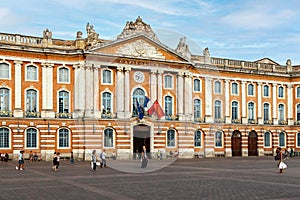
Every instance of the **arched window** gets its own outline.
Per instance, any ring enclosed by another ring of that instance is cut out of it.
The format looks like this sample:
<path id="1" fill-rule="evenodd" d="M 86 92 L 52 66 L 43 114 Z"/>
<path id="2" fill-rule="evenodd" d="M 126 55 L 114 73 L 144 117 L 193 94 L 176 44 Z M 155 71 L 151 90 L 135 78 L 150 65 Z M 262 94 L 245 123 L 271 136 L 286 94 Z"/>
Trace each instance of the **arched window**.
<path id="1" fill-rule="evenodd" d="M 144 105 L 145 97 L 145 93 L 143 89 L 139 88 L 138 88 L 134 90 L 133 95 L 132 103 L 133 105 L 133 116 L 138 116 L 139 114 L 138 110 L 138 106 L 140 106 L 141 109 L 139 110 L 143 111 L 141 107 Z"/>
<path id="2" fill-rule="evenodd" d="M 26 148 L 37 148 L 37 130 L 33 128 L 30 128 L 26 130 Z"/>
<path id="3" fill-rule="evenodd" d="M 248 120 L 254 120 L 254 103 L 253 102 L 249 102 L 248 105 Z"/>
<path id="4" fill-rule="evenodd" d="M 266 97 L 270 96 L 269 95 L 269 86 L 268 85 L 264 85 L 263 90 L 265 98 Z"/>
<path id="5" fill-rule="evenodd" d="M 283 86 L 279 86 L 278 91 L 278 96 L 279 98 L 283 98 L 284 96 L 284 90 Z"/>
<path id="6" fill-rule="evenodd" d="M 69 148 L 70 146 L 70 134 L 68 129 L 64 128 L 62 129 L 60 129 L 59 132 L 59 138 L 58 143 L 59 141 L 58 147 L 61 148 Z"/>
<path id="7" fill-rule="evenodd" d="M 172 82 L 173 84 L 172 77 L 171 75 L 166 75 L 164 76 L 165 82 L 165 88 L 171 88 L 169 89 L 173 88 L 173 86 Z"/>
<path id="8" fill-rule="evenodd" d="M 279 121 L 283 121 L 284 119 L 284 105 L 283 104 L 279 104 L 278 108 L 278 112 L 279 116 L 278 114 Z"/>
<path id="9" fill-rule="evenodd" d="M 111 84 L 112 82 L 112 75 L 110 70 L 104 69 L 102 72 L 102 83 L 107 84 Z"/>
<path id="10" fill-rule="evenodd" d="M 114 133 L 113 129 L 109 128 L 108 128 L 104 130 L 104 147 L 107 148 L 114 147 Z"/>
<path id="11" fill-rule="evenodd" d="M 215 102 L 214 109 L 215 119 L 221 119 L 221 101 L 220 100 L 216 100 Z"/>
<path id="12" fill-rule="evenodd" d="M 286 145 L 286 134 L 284 132 L 280 132 L 279 135 L 279 146 L 281 147 L 285 147 Z"/>
<path id="13" fill-rule="evenodd" d="M 102 110 L 102 114 L 111 114 L 111 104 L 112 100 L 111 97 L 111 93 L 107 92 L 104 92 L 102 95 L 102 103 L 103 107 Z"/>
<path id="14" fill-rule="evenodd" d="M 297 121 L 300 121 L 300 104 L 297 104 L 297 111 L 296 109 L 297 115 Z"/>
<path id="15" fill-rule="evenodd" d="M 268 103 L 264 103 L 263 105 L 264 111 L 264 123 L 268 123 L 266 122 L 270 119 L 269 116 L 269 104 Z"/>
<path id="16" fill-rule="evenodd" d="M 59 113 L 69 113 L 69 92 L 65 91 L 60 91 L 59 94 Z"/>
<path id="17" fill-rule="evenodd" d="M 195 131 L 194 136 L 194 146 L 197 147 L 201 147 L 202 139 L 201 137 L 202 135 L 200 130 L 196 130 L 198 131 Z"/>
<path id="18" fill-rule="evenodd" d="M 296 97 L 299 98 L 300 98 L 300 87 L 299 85 L 296 89 Z"/>
<path id="19" fill-rule="evenodd" d="M 270 147 L 271 145 L 271 133 L 269 132 L 265 132 L 264 135 L 264 146 L 266 147 Z"/>
<path id="20" fill-rule="evenodd" d="M 61 67 L 60 69 L 59 67 L 59 82 L 68 83 L 70 81 L 69 74 L 69 69 L 65 67 Z"/>
<path id="21" fill-rule="evenodd" d="M 200 92 L 201 88 L 200 87 L 200 80 L 198 79 L 194 79 L 194 91 L 196 92 Z"/>
<path id="22" fill-rule="evenodd" d="M 254 94 L 254 85 L 250 83 L 248 86 L 248 94 L 249 96 L 253 96 Z"/>
<path id="23" fill-rule="evenodd" d="M 30 65 L 26 67 L 26 76 L 27 80 L 34 81 L 38 80 L 37 79 L 37 67 L 32 65 Z"/>
<path id="24" fill-rule="evenodd" d="M 215 134 L 215 147 L 222 147 L 223 145 L 223 133 L 220 131 L 216 131 Z"/>
<path id="25" fill-rule="evenodd" d="M 238 93 L 238 84 L 234 82 L 233 84 L 232 82 L 232 93 L 233 95 L 237 95 Z"/>
<path id="26" fill-rule="evenodd" d="M 9 89 L 5 88 L 0 88 L 0 110 L 3 111 L 9 111 Z"/>
<path id="27" fill-rule="evenodd" d="M 234 120 L 238 119 L 238 102 L 234 101 L 232 103 L 232 120 Z"/>
<path id="28" fill-rule="evenodd" d="M 194 118 L 196 119 L 197 118 L 201 118 L 201 100 L 197 99 L 195 99 L 194 102 Z"/>
<path id="29" fill-rule="evenodd" d="M 214 84 L 214 90 L 215 94 L 221 94 L 221 82 L 219 81 L 215 81 Z"/>
<path id="30" fill-rule="evenodd" d="M 37 92 L 35 90 L 31 89 L 30 89 L 26 91 L 26 111 L 29 112 L 36 112 L 37 110 Z"/>
<path id="31" fill-rule="evenodd" d="M 175 147 L 176 143 L 175 136 L 175 130 L 171 129 L 167 131 L 167 147 Z"/>
<path id="32" fill-rule="evenodd" d="M 165 113 L 166 119 L 167 119 L 173 115 L 173 104 L 172 100 L 173 101 L 171 96 L 165 96 Z"/>
<path id="33" fill-rule="evenodd" d="M 9 148 L 10 140 L 9 129 L 7 128 L 0 128 L 0 148 Z"/>
<path id="34" fill-rule="evenodd" d="M 9 79 L 10 77 L 10 69 L 8 64 L 4 63 L 0 63 L 0 79 Z"/>

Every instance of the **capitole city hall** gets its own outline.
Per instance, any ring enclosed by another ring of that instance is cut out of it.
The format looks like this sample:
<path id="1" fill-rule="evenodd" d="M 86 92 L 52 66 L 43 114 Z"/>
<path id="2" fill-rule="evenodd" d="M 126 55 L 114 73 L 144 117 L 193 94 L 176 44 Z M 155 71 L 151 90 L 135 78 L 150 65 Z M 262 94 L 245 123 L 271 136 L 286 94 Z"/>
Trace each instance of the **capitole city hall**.
<path id="1" fill-rule="evenodd" d="M 114 41 L 101 39 L 89 22 L 86 27 L 86 35 L 79 31 L 75 40 L 52 39 L 52 32 L 47 29 L 43 32 L 43 37 L 38 37 L 7 33 L 0 33 L 0 153 L 7 153 L 15 160 L 20 150 L 25 150 L 25 157 L 31 151 L 40 155 L 43 160 L 50 160 L 54 152 L 59 152 L 67 158 L 73 150 L 75 159 L 89 160 L 94 149 L 100 152 L 105 149 L 109 156 L 114 151 L 119 159 L 132 159 L 134 154 L 142 151 L 142 146 L 146 146 L 147 152 L 152 155 L 161 150 L 166 158 L 170 152 L 178 152 L 179 158 L 192 158 L 196 155 L 203 157 L 226 156 L 258 156 L 273 155 L 277 147 L 284 149 L 292 149 L 296 152 L 300 151 L 300 66 L 293 66 L 289 59 L 283 66 L 268 58 L 252 61 L 235 60 L 212 57 L 208 48 L 203 49 L 203 55 L 195 55 L 191 53 L 184 37 L 179 40 L 177 48 L 173 49 L 160 42 L 150 26 L 139 17 L 134 21 L 127 22 L 124 28 Z M 152 103 L 156 101 L 163 111 L 163 117 L 155 112 L 150 115 L 145 100 L 148 97 Z"/>

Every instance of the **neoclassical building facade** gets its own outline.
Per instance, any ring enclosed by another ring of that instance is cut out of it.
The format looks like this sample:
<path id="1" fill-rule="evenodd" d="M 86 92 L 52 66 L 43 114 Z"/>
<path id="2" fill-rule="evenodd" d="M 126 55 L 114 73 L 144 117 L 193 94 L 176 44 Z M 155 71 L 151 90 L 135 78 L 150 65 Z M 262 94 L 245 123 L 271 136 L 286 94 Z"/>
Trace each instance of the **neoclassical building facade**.
<path id="1" fill-rule="evenodd" d="M 90 159 L 91 152 L 95 149 L 100 152 L 105 149 L 109 153 L 116 152 L 118 159 L 131 159 L 135 153 L 142 151 L 142 146 L 146 146 L 147 152 L 154 153 L 160 150 L 166 155 L 177 151 L 182 158 L 192 158 L 195 154 L 206 157 L 223 156 L 261 156 L 273 154 L 278 146 L 287 149 L 293 148 L 296 152 L 300 150 L 300 66 L 292 66 L 290 59 L 284 66 L 266 58 L 254 62 L 211 57 L 208 48 L 203 50 L 203 55 L 192 55 L 184 38 L 181 38 L 176 49 L 172 49 L 161 43 L 149 25 L 144 23 L 139 16 L 135 21 L 127 22 L 124 28 L 115 40 L 102 40 L 89 23 L 86 27 L 86 38 L 79 30 L 75 40 L 62 40 L 52 38 L 52 32 L 46 29 L 41 38 L 16 34 L 0 33 L 0 153 L 7 153 L 14 157 L 21 150 L 37 152 L 43 159 L 50 160 L 53 152 L 58 151 L 67 157 L 72 150 L 76 159 Z M 157 100 L 164 113 L 164 117 L 155 112 L 151 115 L 147 112 L 152 103 Z M 144 102 L 148 97 L 151 103 Z"/>

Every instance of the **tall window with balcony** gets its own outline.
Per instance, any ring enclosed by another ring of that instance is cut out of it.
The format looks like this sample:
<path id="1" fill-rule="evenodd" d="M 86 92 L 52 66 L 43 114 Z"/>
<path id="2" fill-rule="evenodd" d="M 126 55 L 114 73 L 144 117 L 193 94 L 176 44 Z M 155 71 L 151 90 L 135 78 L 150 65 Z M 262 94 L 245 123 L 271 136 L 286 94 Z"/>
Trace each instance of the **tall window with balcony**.
<path id="1" fill-rule="evenodd" d="M 240 120 L 238 118 L 238 102 L 237 101 L 233 101 L 232 104 L 232 114 L 231 112 L 232 118 L 232 123 L 240 123 Z"/>
<path id="2" fill-rule="evenodd" d="M 0 88 L 0 118 L 1 116 L 3 117 L 7 117 L 11 116 L 10 109 L 10 90 L 6 88 Z"/>
<path id="3" fill-rule="evenodd" d="M 268 85 L 264 85 L 263 90 L 263 96 L 265 97 L 269 97 L 269 86 Z"/>
<path id="4" fill-rule="evenodd" d="M 110 112 L 112 112 L 111 107 L 112 97 L 111 93 L 107 92 L 104 92 L 102 95 L 102 107 L 103 105 L 102 112 L 102 118 L 110 118 L 112 117 L 112 113 Z"/>
<path id="5" fill-rule="evenodd" d="M 39 117 L 39 114 L 37 112 L 37 91 L 32 89 L 30 89 L 26 91 L 26 117 Z"/>
<path id="6" fill-rule="evenodd" d="M 58 147 L 61 148 L 69 148 L 70 146 L 70 134 L 68 129 L 64 128 L 60 129 L 59 128 L 58 143 Z"/>
<path id="7" fill-rule="evenodd" d="M 249 85 L 248 83 L 248 96 L 254 96 L 254 86 L 251 82 Z"/>
<path id="8" fill-rule="evenodd" d="M 7 128 L 0 128 L 0 149 L 3 148 L 9 148 L 10 146 L 10 136 L 9 129 Z"/>
<path id="9" fill-rule="evenodd" d="M 106 148 L 110 148 L 114 147 L 114 133 L 113 129 L 109 128 L 108 128 L 104 130 L 104 147 Z"/>
<path id="10" fill-rule="evenodd" d="M 271 147 L 271 133 L 269 132 L 265 132 L 264 135 L 264 147 Z"/>
<path id="11" fill-rule="evenodd" d="M 175 130 L 173 129 L 171 129 L 167 131 L 167 147 L 175 147 L 176 145 L 175 140 L 176 142 L 175 138 L 176 140 L 175 135 Z"/>
<path id="12" fill-rule="evenodd" d="M 0 79 L 9 79 L 10 77 L 10 68 L 8 64 L 4 63 L 0 63 Z"/>
<path id="13" fill-rule="evenodd" d="M 70 78 L 69 78 L 70 76 L 69 69 L 65 67 L 61 67 L 58 69 L 59 81 L 61 83 L 68 83 L 70 82 Z"/>
<path id="14" fill-rule="evenodd" d="M 233 95 L 238 95 L 238 84 L 234 82 L 233 84 L 232 82 L 232 92 L 231 90 L 232 94 Z"/>
<path id="15" fill-rule="evenodd" d="M 249 102 L 248 105 L 248 123 L 253 124 L 255 123 L 254 114 L 254 103 L 253 102 Z"/>
<path id="16" fill-rule="evenodd" d="M 71 118 L 71 116 L 69 112 L 69 92 L 65 91 L 60 91 L 59 94 L 59 118 Z"/>
<path id="17" fill-rule="evenodd" d="M 219 81 L 215 81 L 214 84 L 214 93 L 217 94 L 221 94 L 222 90 L 221 89 L 221 82 Z"/>
<path id="18" fill-rule="evenodd" d="M 37 71 L 37 67 L 32 65 L 30 65 L 26 67 L 26 80 L 31 81 L 36 81 L 38 80 Z"/>
<path id="19" fill-rule="evenodd" d="M 285 112 L 284 114 L 285 110 L 284 112 L 284 105 L 283 104 L 279 104 L 278 109 L 278 123 L 281 125 L 285 125 L 286 123 L 284 116 Z"/>
<path id="20" fill-rule="evenodd" d="M 200 80 L 198 79 L 194 79 L 194 92 L 200 92 L 201 90 L 200 84 Z"/>
<path id="21" fill-rule="evenodd" d="M 143 89 L 139 88 L 138 88 L 134 90 L 133 95 L 132 101 L 133 107 L 133 116 L 138 116 L 139 114 L 138 110 L 138 106 L 140 106 L 140 111 L 144 111 L 142 106 L 144 105 L 145 97 L 145 91 Z"/>
<path id="22" fill-rule="evenodd" d="M 223 133 L 220 131 L 216 131 L 215 134 L 215 147 L 222 147 L 223 145 Z"/>
<path id="23" fill-rule="evenodd" d="M 264 103 L 263 106 L 264 111 L 263 109 L 264 119 L 263 117 L 264 121 L 264 124 L 272 124 L 271 120 L 270 122 L 269 112 L 270 112 L 269 108 L 269 104 L 268 103 Z"/>
<path id="24" fill-rule="evenodd" d="M 112 74 L 110 70 L 106 69 L 105 68 L 102 72 L 102 83 L 105 84 L 112 84 Z"/>
<path id="25" fill-rule="evenodd" d="M 165 96 L 165 119 L 170 120 L 172 119 L 173 111 L 173 98 L 170 96 Z"/>
<path id="26" fill-rule="evenodd" d="M 278 89 L 278 96 L 279 98 L 283 98 L 284 96 L 284 87 L 283 86 L 279 86 Z"/>
<path id="27" fill-rule="evenodd" d="M 37 148 L 37 130 L 33 128 L 30 128 L 26 130 L 26 148 Z"/>
<path id="28" fill-rule="evenodd" d="M 279 147 L 285 147 L 286 145 L 286 134 L 284 132 L 280 132 L 279 135 Z"/>
<path id="29" fill-rule="evenodd" d="M 221 109 L 221 102 L 220 100 L 216 100 L 214 104 L 214 116 L 215 122 L 222 122 L 222 118 L 221 113 L 222 112 Z"/>
<path id="30" fill-rule="evenodd" d="M 201 100 L 199 99 L 195 99 L 194 102 L 194 121 L 199 122 L 203 121 L 201 119 Z"/>
<path id="31" fill-rule="evenodd" d="M 194 132 L 194 147 L 201 147 L 201 143 L 202 139 L 201 137 L 202 135 L 200 130 L 198 130 Z"/>

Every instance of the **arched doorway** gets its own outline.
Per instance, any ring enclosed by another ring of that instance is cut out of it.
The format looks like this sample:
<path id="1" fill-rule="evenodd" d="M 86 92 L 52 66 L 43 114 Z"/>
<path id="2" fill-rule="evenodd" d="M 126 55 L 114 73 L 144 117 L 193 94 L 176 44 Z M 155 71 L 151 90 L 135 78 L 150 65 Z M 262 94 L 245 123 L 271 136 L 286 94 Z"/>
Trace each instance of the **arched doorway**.
<path id="1" fill-rule="evenodd" d="M 258 141 L 258 137 L 256 132 L 252 130 L 253 131 L 249 132 L 248 137 L 248 156 L 258 156 L 257 145 Z"/>
<path id="2" fill-rule="evenodd" d="M 232 150 L 232 156 L 242 156 L 242 139 L 240 131 L 236 130 L 234 131 L 233 131 L 231 140 Z"/>
<path id="3" fill-rule="evenodd" d="M 150 127 L 146 125 L 141 124 L 141 125 L 134 126 L 133 131 L 133 155 L 135 155 L 137 153 L 141 153 L 143 149 L 143 146 L 147 147 L 146 148 L 146 152 L 148 153 L 152 152 L 150 150 L 150 141 L 151 143 L 150 136 Z"/>

